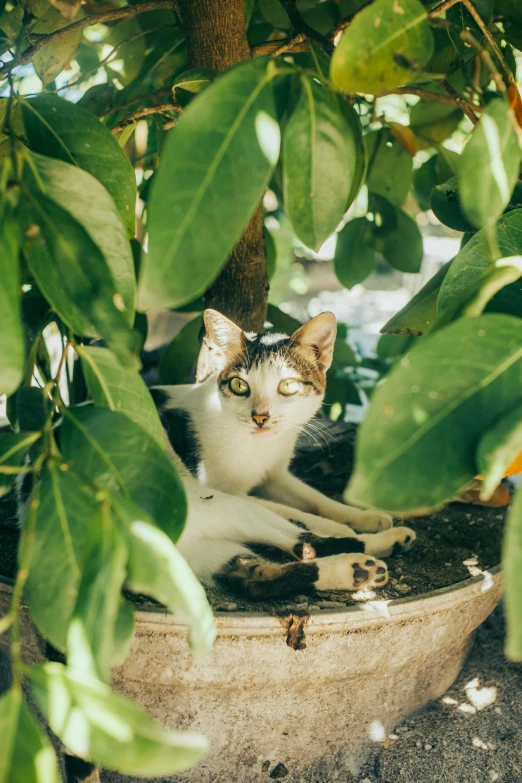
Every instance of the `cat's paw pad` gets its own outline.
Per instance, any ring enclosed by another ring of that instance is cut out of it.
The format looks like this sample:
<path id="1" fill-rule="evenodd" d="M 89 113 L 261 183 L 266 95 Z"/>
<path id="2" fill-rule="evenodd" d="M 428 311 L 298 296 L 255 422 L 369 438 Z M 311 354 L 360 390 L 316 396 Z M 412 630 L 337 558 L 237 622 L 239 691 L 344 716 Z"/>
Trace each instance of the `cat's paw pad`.
<path id="1" fill-rule="evenodd" d="M 388 572 L 385 563 L 370 556 L 361 557 L 358 562 L 352 562 L 353 574 L 353 589 L 359 590 L 371 587 L 382 587 L 388 582 Z"/>
<path id="2" fill-rule="evenodd" d="M 317 590 L 343 590 L 356 591 L 368 588 L 379 588 L 384 586 L 388 580 L 388 572 L 385 563 L 368 554 L 358 553 L 356 554 L 341 554 L 319 559 L 315 561 L 318 567 L 318 578 L 315 585 Z"/>
<path id="3" fill-rule="evenodd" d="M 416 534 L 412 529 L 405 527 L 398 527 L 393 529 L 393 533 L 395 534 L 395 539 L 393 542 L 391 554 L 394 555 L 400 554 L 410 550 L 416 538 Z"/>
<path id="4" fill-rule="evenodd" d="M 389 514 L 372 509 L 362 512 L 353 525 L 355 529 L 361 532 L 376 533 L 387 530 L 393 527 L 393 519 Z"/>

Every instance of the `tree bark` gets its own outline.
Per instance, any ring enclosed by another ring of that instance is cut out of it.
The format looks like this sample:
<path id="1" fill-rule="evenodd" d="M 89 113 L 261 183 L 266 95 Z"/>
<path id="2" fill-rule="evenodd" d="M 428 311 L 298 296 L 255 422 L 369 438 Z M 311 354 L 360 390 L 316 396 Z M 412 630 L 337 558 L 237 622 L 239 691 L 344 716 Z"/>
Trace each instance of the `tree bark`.
<path id="1" fill-rule="evenodd" d="M 223 269 L 205 294 L 205 306 L 218 310 L 247 331 L 262 332 L 266 318 L 268 290 L 264 241 L 262 208 L 260 204 Z M 189 63 L 192 68 L 210 68 L 222 70 L 251 56 L 246 36 L 244 17 L 244 0 L 177 0 L 177 5 L 187 41 Z M 206 349 L 203 343 L 202 354 Z M 202 375 L 198 369 L 198 378 Z"/>

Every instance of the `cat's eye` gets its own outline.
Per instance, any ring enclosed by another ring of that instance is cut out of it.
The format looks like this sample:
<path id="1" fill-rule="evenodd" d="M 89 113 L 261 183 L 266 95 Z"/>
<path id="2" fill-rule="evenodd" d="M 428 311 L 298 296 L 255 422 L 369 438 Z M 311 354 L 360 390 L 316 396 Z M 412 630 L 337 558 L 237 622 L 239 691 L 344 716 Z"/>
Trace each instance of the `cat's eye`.
<path id="1" fill-rule="evenodd" d="M 232 392 L 237 395 L 243 396 L 249 393 L 250 389 L 249 385 L 245 381 L 238 377 L 234 377 L 229 381 L 229 386 Z"/>
<path id="2" fill-rule="evenodd" d="M 279 385 L 278 389 L 279 393 L 285 396 L 290 396 L 294 395 L 300 391 L 301 387 L 301 383 L 296 379 L 284 379 Z"/>

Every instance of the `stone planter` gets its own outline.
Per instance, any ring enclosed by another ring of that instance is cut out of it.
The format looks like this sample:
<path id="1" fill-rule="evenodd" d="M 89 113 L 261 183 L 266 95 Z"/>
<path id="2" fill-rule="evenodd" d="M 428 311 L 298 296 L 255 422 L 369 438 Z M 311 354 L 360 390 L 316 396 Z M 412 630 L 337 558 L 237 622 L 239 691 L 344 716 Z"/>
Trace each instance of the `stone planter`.
<path id="1" fill-rule="evenodd" d="M 391 601 L 375 601 L 353 607 L 307 613 L 295 611 L 282 618 L 265 613 L 217 613 L 218 635 L 214 649 L 203 661 L 195 662 L 188 652 L 184 627 L 160 609 L 137 610 L 137 633 L 125 664 L 114 671 L 114 685 L 146 707 L 160 721 L 173 727 L 199 730 L 211 740 L 211 752 L 195 769 L 167 780 L 191 783 L 252 783 L 283 777 L 287 783 L 314 783 L 347 780 L 361 766 L 373 744 L 384 739 L 396 724 L 431 700 L 440 697 L 457 677 L 472 643 L 475 631 L 498 604 L 503 589 L 499 567 L 479 576 L 422 596 Z M 10 588 L 6 582 L 0 583 L 0 615 L 8 606 Z M 101 776 L 105 783 L 131 783 L 132 779 L 106 772 Z M 27 638 L 29 657 L 40 657 L 37 641 Z"/>

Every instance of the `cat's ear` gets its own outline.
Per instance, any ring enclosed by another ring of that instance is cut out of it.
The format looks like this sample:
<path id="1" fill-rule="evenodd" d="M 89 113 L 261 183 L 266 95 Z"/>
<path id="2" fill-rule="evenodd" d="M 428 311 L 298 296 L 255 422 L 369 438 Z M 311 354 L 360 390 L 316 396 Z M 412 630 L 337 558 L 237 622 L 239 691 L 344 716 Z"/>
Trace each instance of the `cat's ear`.
<path id="1" fill-rule="evenodd" d="M 332 362 L 334 346 L 336 337 L 337 327 L 335 316 L 330 312 L 324 312 L 312 319 L 297 330 L 292 337 L 292 342 L 305 347 L 310 348 L 315 352 L 317 363 L 323 371 L 328 370 Z"/>
<path id="2" fill-rule="evenodd" d="M 207 309 L 204 313 L 204 321 L 207 338 L 224 357 L 231 358 L 242 352 L 243 345 L 243 330 L 220 313 L 212 309 Z"/>

